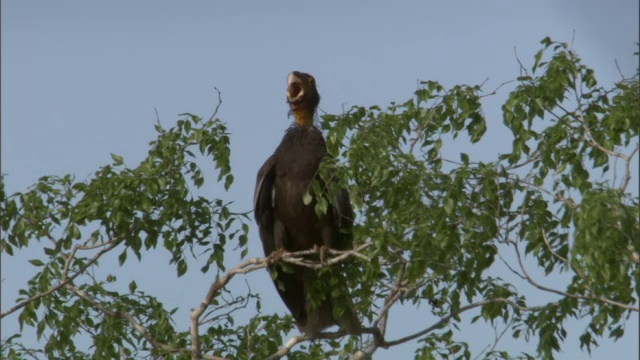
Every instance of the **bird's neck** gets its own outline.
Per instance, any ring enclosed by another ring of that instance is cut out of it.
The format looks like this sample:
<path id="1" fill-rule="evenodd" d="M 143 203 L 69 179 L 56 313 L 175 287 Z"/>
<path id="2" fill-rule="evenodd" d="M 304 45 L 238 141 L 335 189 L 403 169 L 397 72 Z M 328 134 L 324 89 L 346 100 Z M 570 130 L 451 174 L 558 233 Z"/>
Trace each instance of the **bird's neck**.
<path id="1" fill-rule="evenodd" d="M 303 108 L 299 109 L 293 110 L 293 113 L 296 125 L 301 126 L 309 126 L 313 125 L 314 115 L 314 109 L 306 109 Z"/>

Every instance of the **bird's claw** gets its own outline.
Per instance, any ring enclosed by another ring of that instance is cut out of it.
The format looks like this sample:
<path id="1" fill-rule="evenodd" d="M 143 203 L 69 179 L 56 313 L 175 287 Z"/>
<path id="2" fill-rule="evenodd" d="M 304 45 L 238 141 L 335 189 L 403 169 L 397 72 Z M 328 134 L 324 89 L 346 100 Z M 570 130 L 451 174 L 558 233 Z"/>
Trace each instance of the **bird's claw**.
<path id="1" fill-rule="evenodd" d="M 329 254 L 329 249 L 327 246 L 323 245 L 321 246 L 316 248 L 319 254 L 320 262 L 324 267 L 325 265 L 326 267 Z"/>
<path id="2" fill-rule="evenodd" d="M 283 247 L 273 251 L 267 258 L 267 265 L 270 266 L 278 262 L 286 251 Z"/>

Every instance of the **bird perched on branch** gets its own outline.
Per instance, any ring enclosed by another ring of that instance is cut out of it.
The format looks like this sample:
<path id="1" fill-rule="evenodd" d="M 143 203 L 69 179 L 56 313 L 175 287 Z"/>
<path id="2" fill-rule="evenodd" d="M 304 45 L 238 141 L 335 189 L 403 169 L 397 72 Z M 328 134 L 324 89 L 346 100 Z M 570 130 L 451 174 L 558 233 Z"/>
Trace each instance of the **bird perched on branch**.
<path id="1" fill-rule="evenodd" d="M 265 254 L 273 258 L 285 252 L 293 252 L 319 248 L 322 263 L 327 249 L 346 250 L 351 248 L 352 236 L 350 232 L 353 222 L 353 212 L 346 189 L 340 192 L 323 215 L 316 214 L 314 201 L 304 204 L 303 196 L 310 191 L 312 182 L 317 175 L 320 164 L 327 154 L 326 144 L 321 132 L 314 124 L 314 116 L 320 100 L 314 77 L 308 74 L 295 71 L 288 75 L 287 100 L 295 122 L 286 132 L 282 141 L 272 156 L 268 158 L 258 172 L 254 201 L 255 216 Z M 299 329 L 306 334 L 316 334 L 333 325 L 337 325 L 350 333 L 359 333 L 361 326 L 347 291 L 344 275 L 341 271 L 342 263 L 321 272 L 302 266 L 287 264 L 288 270 L 270 261 L 269 270 L 276 275 L 274 281 L 280 296 L 292 314 Z M 317 288 L 326 289 L 318 294 Z M 337 288 L 341 291 L 332 291 Z"/>

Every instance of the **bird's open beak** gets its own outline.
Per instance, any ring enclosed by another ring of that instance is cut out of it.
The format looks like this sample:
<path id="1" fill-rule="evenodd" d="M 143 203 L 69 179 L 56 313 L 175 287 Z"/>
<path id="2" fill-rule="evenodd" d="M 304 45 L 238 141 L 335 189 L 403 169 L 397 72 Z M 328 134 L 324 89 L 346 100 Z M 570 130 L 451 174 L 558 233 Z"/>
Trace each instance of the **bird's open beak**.
<path id="1" fill-rule="evenodd" d="M 302 82 L 294 73 L 290 73 L 288 77 L 287 84 L 288 82 L 287 97 L 289 103 L 294 103 L 298 102 L 303 99 L 304 94 L 304 90 L 302 86 Z"/>

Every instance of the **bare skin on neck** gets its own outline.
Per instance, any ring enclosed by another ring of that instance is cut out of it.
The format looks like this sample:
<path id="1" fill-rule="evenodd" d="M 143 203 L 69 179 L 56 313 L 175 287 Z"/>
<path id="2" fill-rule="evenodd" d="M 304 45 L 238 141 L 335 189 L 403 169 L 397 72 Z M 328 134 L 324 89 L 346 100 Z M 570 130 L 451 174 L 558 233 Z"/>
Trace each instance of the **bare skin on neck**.
<path id="1" fill-rule="evenodd" d="M 313 112 L 305 111 L 305 109 L 298 109 L 297 111 L 293 110 L 294 119 L 297 126 L 309 126 L 313 125 L 313 117 L 314 113 Z"/>

